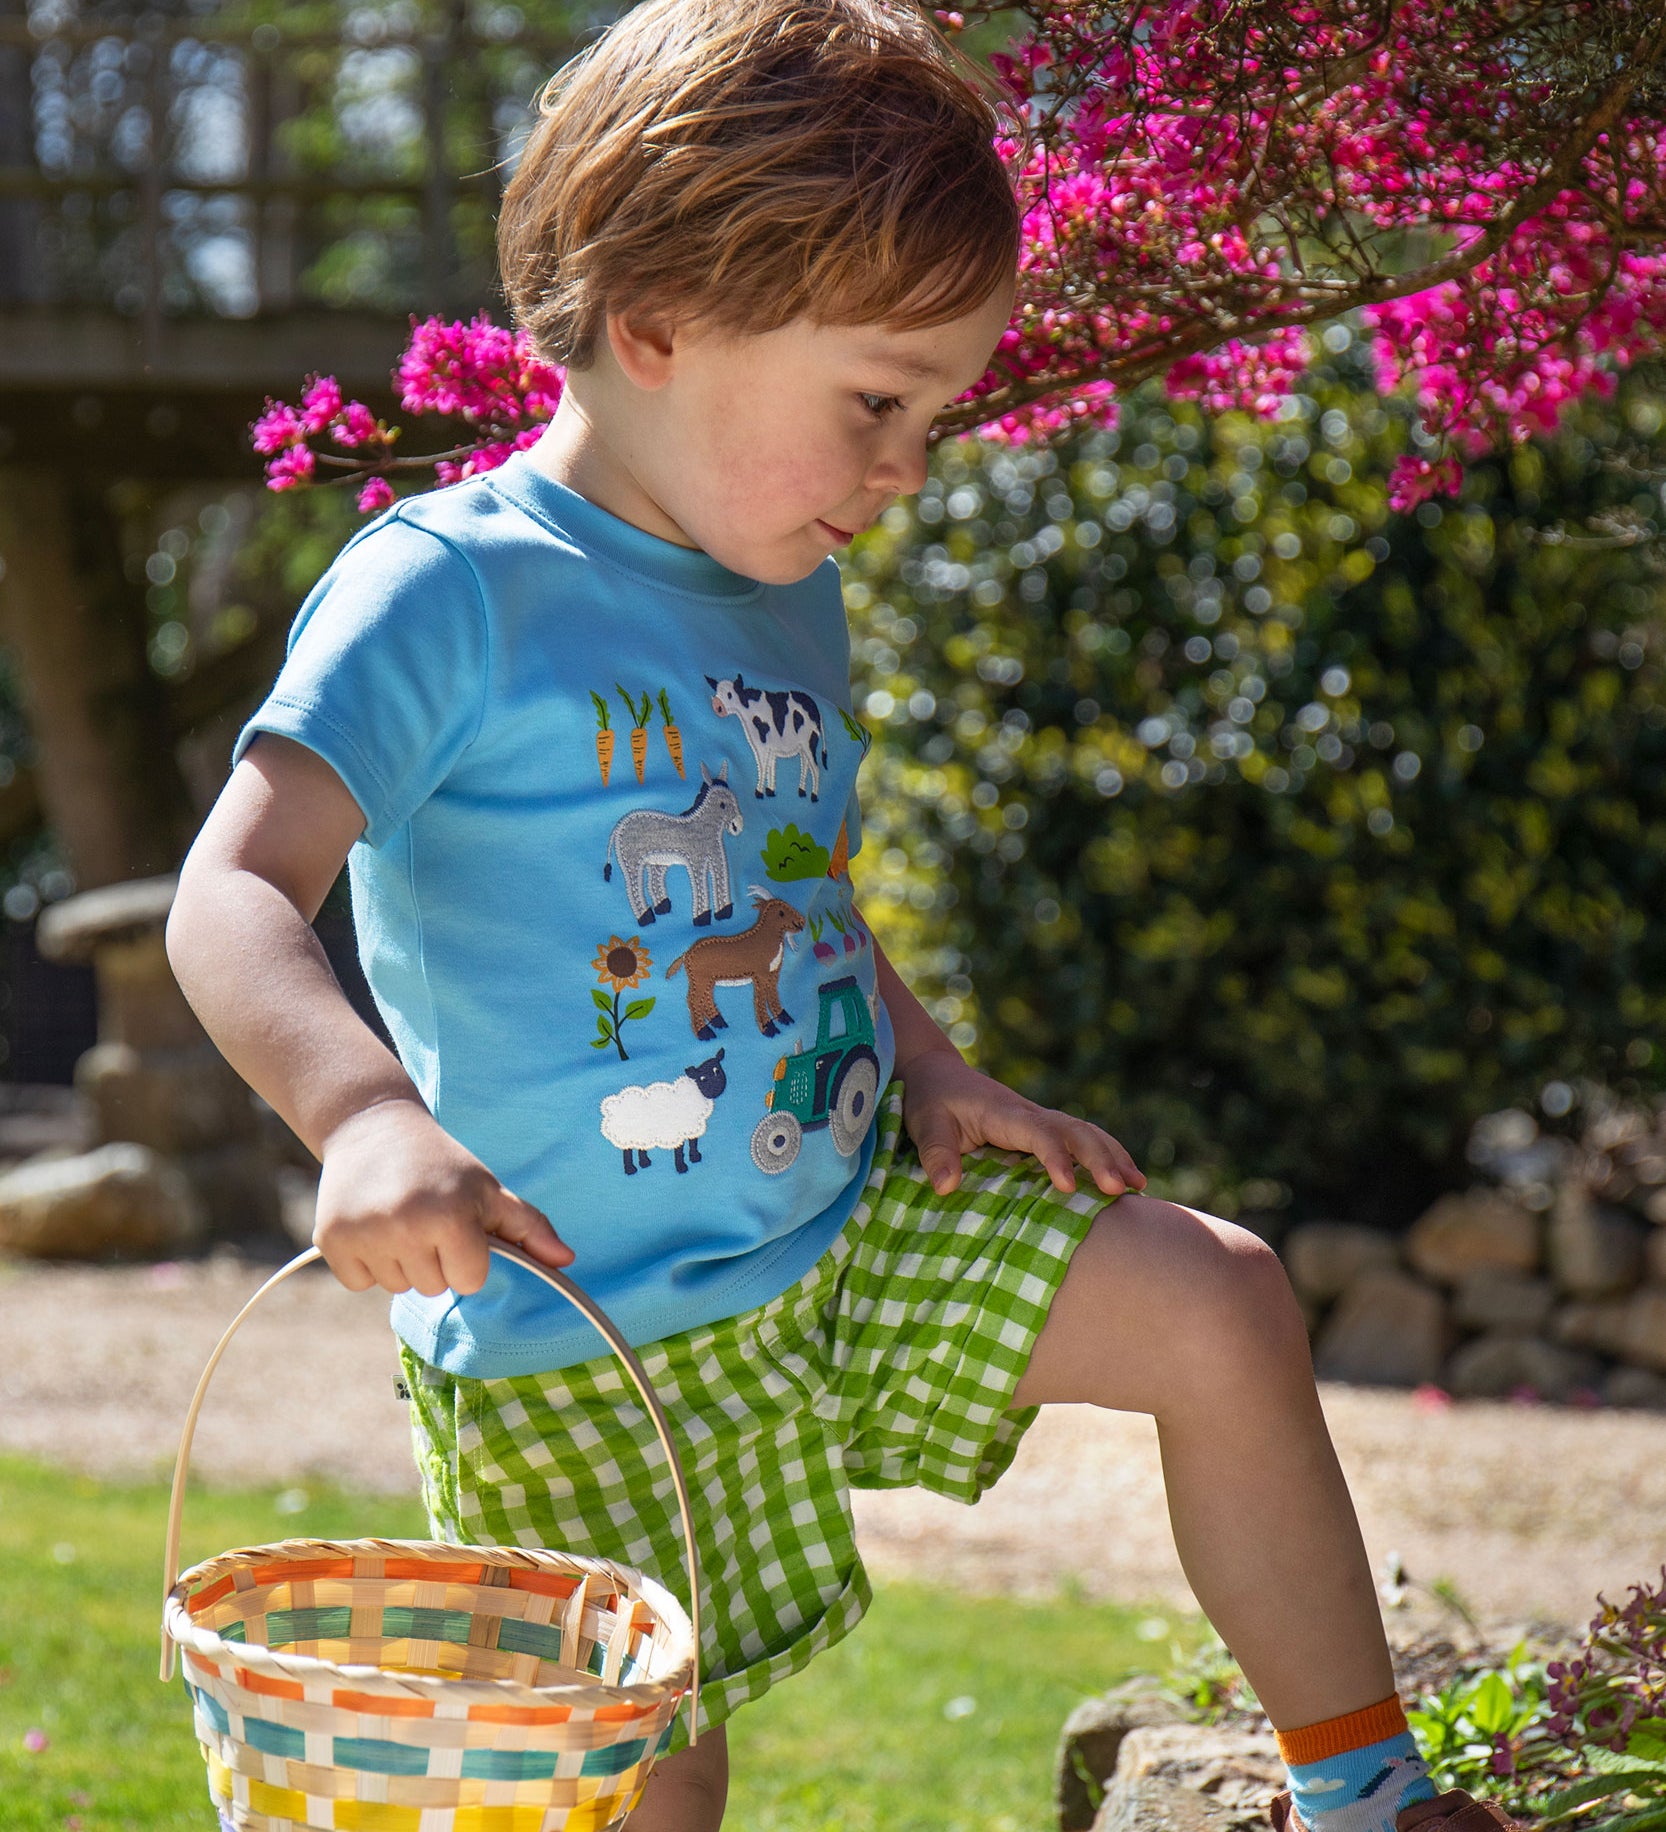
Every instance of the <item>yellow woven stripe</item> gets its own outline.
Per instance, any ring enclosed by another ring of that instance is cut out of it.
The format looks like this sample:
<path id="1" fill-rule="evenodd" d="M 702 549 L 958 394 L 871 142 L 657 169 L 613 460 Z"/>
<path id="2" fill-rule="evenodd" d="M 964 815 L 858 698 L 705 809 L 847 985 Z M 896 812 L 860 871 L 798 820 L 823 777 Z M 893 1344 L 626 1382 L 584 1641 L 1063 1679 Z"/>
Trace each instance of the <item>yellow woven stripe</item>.
<path id="1" fill-rule="evenodd" d="M 308 1807 L 307 1795 L 297 1790 L 277 1787 L 251 1775 L 248 1779 L 249 1805 L 251 1809 L 275 1818 L 285 1818 L 305 1823 Z"/>
<path id="2" fill-rule="evenodd" d="M 207 1763 L 208 1780 L 211 1793 L 228 1800 L 232 1799 L 233 1789 L 231 1770 L 223 1760 L 204 1745 L 198 1745 L 204 1749 Z"/>
<path id="3" fill-rule="evenodd" d="M 590 1802 L 577 1804 L 569 1810 L 563 1825 L 563 1832 L 603 1832 L 618 1814 L 622 1797 L 616 1793 L 597 1797 Z"/>
<path id="4" fill-rule="evenodd" d="M 338 1832 L 420 1832 L 422 1809 L 381 1803 L 343 1800 L 336 1802 L 334 1823 Z"/>
<path id="5" fill-rule="evenodd" d="M 467 1806 L 457 1808 L 453 1815 L 453 1832 L 542 1832 L 547 1810 L 545 1805 L 522 1805 L 518 1806 Z"/>

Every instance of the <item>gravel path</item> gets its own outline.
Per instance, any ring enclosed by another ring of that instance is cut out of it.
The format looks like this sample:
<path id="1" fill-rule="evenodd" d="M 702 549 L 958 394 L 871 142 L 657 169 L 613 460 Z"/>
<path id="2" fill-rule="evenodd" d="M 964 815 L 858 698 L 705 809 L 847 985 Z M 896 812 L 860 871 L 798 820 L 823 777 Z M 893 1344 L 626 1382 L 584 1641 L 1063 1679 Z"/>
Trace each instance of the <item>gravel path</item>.
<path id="1" fill-rule="evenodd" d="M 1397 1551 L 1414 1579 L 1448 1578 L 1486 1626 L 1583 1626 L 1599 1588 L 1615 1597 L 1666 1561 L 1666 1416 L 1468 1402 L 1430 1414 L 1403 1393 L 1325 1386 L 1322 1398 L 1377 1570 Z M 220 1331 L 272 1268 L 228 1256 L 154 1268 L 47 1268 L 0 1260 L 0 1446 L 107 1477 L 167 1473 L 192 1389 Z M 861 1542 L 874 1572 L 1043 1595 L 1073 1582 L 1088 1595 L 1195 1607 L 1175 1557 L 1165 1509 L 1154 1425 L 1142 1416 L 1063 1406 L 1042 1413 L 1008 1476 L 971 1510 L 918 1491 L 860 1492 L 855 1499 Z M 405 1406 L 394 1391 L 397 1357 L 380 1295 L 348 1293 L 324 1270 L 310 1267 L 273 1293 L 243 1328 L 221 1365 L 198 1428 L 192 1467 L 209 1483 L 299 1481 L 313 1475 L 379 1493 L 415 1493 Z M 1415 1592 L 1403 1628 L 1436 1619 Z M 377 1531 L 374 1502 L 367 1497 L 363 1532 Z"/>

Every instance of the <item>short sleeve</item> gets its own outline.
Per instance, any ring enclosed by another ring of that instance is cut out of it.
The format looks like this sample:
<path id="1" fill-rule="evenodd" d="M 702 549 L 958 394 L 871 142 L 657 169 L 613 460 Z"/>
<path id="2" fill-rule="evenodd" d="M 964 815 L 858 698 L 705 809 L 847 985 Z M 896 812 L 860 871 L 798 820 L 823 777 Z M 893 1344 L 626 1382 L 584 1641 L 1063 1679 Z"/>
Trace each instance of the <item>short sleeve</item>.
<path id="1" fill-rule="evenodd" d="M 290 632 L 286 658 L 268 697 L 240 732 L 231 757 L 234 767 L 258 732 L 278 734 L 305 745 L 333 767 L 366 816 L 365 843 L 379 849 L 438 787 L 479 730 L 484 707 L 488 651 L 485 608 L 475 571 L 450 542 L 394 515 L 361 532 L 345 547 L 306 599 Z"/>

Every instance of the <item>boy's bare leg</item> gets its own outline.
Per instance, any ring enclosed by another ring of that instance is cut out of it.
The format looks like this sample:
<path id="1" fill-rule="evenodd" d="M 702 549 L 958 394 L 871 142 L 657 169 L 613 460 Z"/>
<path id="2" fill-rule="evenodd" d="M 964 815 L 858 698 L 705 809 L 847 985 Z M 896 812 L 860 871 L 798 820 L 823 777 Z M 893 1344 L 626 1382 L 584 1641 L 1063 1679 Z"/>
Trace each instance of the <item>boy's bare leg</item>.
<path id="1" fill-rule="evenodd" d="M 703 1732 L 698 1743 L 656 1762 L 637 1808 L 627 1817 L 626 1832 L 718 1832 L 724 1813 L 728 1778 L 726 1726 Z"/>
<path id="2" fill-rule="evenodd" d="M 1011 1405 L 1077 1401 L 1150 1414 L 1157 1420 L 1169 1511 L 1180 1560 L 1197 1599 L 1243 1669 L 1276 1728 L 1301 1728 L 1372 1705 L 1396 1690 L 1366 1550 L 1318 1401 L 1304 1323 L 1277 1256 L 1247 1230 L 1194 1210 L 1130 1192 L 1102 1211 L 1073 1258 Z"/>

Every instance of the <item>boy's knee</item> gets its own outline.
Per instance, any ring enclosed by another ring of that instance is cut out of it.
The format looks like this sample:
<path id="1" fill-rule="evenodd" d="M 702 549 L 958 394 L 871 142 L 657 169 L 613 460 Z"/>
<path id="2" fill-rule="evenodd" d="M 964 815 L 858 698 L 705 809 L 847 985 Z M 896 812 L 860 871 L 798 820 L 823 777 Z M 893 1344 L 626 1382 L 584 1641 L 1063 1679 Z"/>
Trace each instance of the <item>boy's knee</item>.
<path id="1" fill-rule="evenodd" d="M 1139 1225 L 1151 1232 L 1151 1258 L 1161 1290 L 1154 1294 L 1174 1342 L 1202 1369 L 1249 1365 L 1306 1353 L 1306 1328 L 1282 1263 L 1273 1248 L 1249 1230 L 1209 1213 L 1159 1199 L 1122 1197 L 1106 1211 L 1111 1226 L 1126 1203 L 1140 1204 Z"/>

